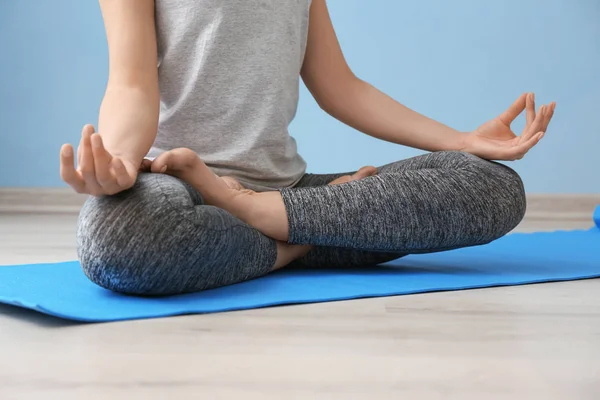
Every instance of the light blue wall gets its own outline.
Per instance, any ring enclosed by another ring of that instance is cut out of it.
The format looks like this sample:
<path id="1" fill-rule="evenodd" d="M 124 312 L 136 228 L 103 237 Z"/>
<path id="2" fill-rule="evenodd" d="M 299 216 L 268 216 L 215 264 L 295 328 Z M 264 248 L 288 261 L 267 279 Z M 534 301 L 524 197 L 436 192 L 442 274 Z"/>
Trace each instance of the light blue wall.
<path id="1" fill-rule="evenodd" d="M 347 58 L 357 75 L 411 107 L 458 129 L 468 130 L 503 111 L 522 91 L 536 91 L 538 101 L 558 101 L 557 115 L 545 140 L 522 161 L 512 164 L 523 176 L 529 192 L 600 193 L 600 23 L 600 2 L 596 0 L 509 0 L 489 2 L 477 0 L 429 0 L 409 1 L 387 0 L 329 0 L 330 10 Z M 58 149 L 63 142 L 77 143 L 82 124 L 89 122 L 95 123 L 106 79 L 107 54 L 100 12 L 96 1 L 66 0 L 5 0 L 0 6 L 0 186 L 62 186 L 58 173 Z M 352 169 L 365 164 L 380 164 L 414 155 L 419 152 L 378 141 L 358 133 L 323 114 L 304 91 L 297 119 L 291 127 L 312 172 Z M 520 119 L 515 128 L 524 126 Z"/>

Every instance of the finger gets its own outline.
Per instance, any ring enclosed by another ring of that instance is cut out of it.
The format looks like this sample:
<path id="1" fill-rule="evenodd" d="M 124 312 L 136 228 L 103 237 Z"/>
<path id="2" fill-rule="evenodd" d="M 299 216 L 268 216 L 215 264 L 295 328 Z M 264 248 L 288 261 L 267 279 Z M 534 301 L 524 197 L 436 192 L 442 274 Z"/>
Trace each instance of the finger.
<path id="1" fill-rule="evenodd" d="M 90 194 L 99 194 L 101 191 L 101 187 L 96 180 L 94 158 L 91 143 L 91 136 L 92 132 L 88 129 L 84 129 L 82 137 L 81 163 L 79 168 L 84 179 L 88 190 Z"/>
<path id="2" fill-rule="evenodd" d="M 540 131 L 533 135 L 532 137 L 516 146 L 514 149 L 514 158 L 519 159 L 521 158 L 534 146 L 544 137 L 544 132 Z"/>
<path id="3" fill-rule="evenodd" d="M 546 113 L 546 106 L 542 105 L 539 109 L 534 120 L 529 127 L 525 129 L 523 133 L 519 139 L 519 143 L 525 142 L 529 140 L 533 137 L 539 132 L 542 131 L 544 120 Z"/>
<path id="4" fill-rule="evenodd" d="M 81 137 L 77 151 L 77 165 L 80 166 L 81 164 L 81 157 L 83 145 L 83 141 L 84 133 L 87 132 L 94 133 L 94 127 L 90 124 L 86 124 L 82 129 L 82 133 Z"/>
<path id="5" fill-rule="evenodd" d="M 101 186 L 105 189 L 110 189 L 115 185 L 115 180 L 110 172 L 109 167 L 112 157 L 105 149 L 103 143 L 101 136 L 96 133 L 91 135 L 90 139 L 94 158 L 94 167 L 96 180 L 100 186 Z"/>
<path id="6" fill-rule="evenodd" d="M 503 113 L 499 117 L 502 122 L 507 125 L 510 125 L 514 120 L 525 108 L 526 103 L 527 93 L 524 93 Z"/>
<path id="7" fill-rule="evenodd" d="M 528 129 L 536 118 L 535 105 L 535 97 L 533 93 L 529 93 L 527 96 L 526 103 L 526 124 L 525 129 Z"/>
<path id="8" fill-rule="evenodd" d="M 545 133 L 554 114 L 554 111 L 556 107 L 556 103 L 552 101 L 547 108 L 546 115 L 544 119 L 544 121 L 542 129 Z"/>
<path id="9" fill-rule="evenodd" d="M 377 174 L 377 168 L 376 168 L 372 166 L 367 166 L 362 168 L 351 176 L 351 180 L 359 180 L 367 177 L 372 176 Z"/>
<path id="10" fill-rule="evenodd" d="M 61 179 L 71 186 L 76 192 L 81 193 L 85 192 L 85 182 L 83 179 L 75 169 L 74 164 L 74 154 L 72 146 L 68 144 L 62 146 L 60 153 L 60 173 Z"/>
<path id="11" fill-rule="evenodd" d="M 547 107 L 546 105 L 542 105 L 539 109 L 535 119 L 530 128 L 535 134 L 542 130 L 542 129 L 547 112 Z"/>
<path id="12" fill-rule="evenodd" d="M 83 136 L 82 136 L 79 143 L 77 150 L 77 166 L 79 167 L 81 164 L 81 158 L 83 143 Z"/>
<path id="13" fill-rule="evenodd" d="M 116 182 L 120 189 L 124 189 L 129 188 L 134 184 L 132 177 L 131 177 L 121 159 L 115 158 L 112 163 L 113 171 L 113 178 Z"/>

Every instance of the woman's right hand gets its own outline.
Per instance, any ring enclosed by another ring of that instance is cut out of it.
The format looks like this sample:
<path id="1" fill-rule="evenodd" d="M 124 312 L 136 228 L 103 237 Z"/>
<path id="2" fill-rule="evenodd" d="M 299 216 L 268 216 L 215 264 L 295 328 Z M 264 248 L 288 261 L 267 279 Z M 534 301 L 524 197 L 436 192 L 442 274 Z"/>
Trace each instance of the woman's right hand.
<path id="1" fill-rule="evenodd" d="M 77 169 L 75 169 L 73 147 L 69 144 L 62 145 L 60 155 L 60 174 L 62 179 L 78 193 L 83 193 L 95 196 L 112 195 L 131 188 L 136 181 L 139 169 L 148 165 L 138 165 L 134 162 L 125 158 L 111 155 L 105 148 L 101 136 L 95 132 L 93 125 L 85 125 L 82 131 L 82 137 L 77 152 Z"/>

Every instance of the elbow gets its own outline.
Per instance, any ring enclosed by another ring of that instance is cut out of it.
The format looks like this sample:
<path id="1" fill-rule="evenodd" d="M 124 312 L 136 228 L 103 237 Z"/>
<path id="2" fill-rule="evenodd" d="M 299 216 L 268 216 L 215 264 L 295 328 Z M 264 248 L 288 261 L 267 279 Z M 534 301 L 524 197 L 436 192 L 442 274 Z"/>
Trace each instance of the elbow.
<path id="1" fill-rule="evenodd" d="M 335 111 L 335 103 L 334 99 L 328 98 L 323 98 L 316 100 L 318 105 L 321 110 L 330 115 L 332 115 Z"/>
<path id="2" fill-rule="evenodd" d="M 107 88 L 126 89 L 133 89 L 153 93 L 158 93 L 158 68 L 121 68 L 119 69 L 113 68 L 109 73 Z"/>
<path id="3" fill-rule="evenodd" d="M 333 83 L 316 95 L 314 96 L 317 103 L 321 109 L 328 114 L 336 118 L 351 106 L 351 105 L 360 93 L 361 89 L 365 82 L 353 75 Z"/>

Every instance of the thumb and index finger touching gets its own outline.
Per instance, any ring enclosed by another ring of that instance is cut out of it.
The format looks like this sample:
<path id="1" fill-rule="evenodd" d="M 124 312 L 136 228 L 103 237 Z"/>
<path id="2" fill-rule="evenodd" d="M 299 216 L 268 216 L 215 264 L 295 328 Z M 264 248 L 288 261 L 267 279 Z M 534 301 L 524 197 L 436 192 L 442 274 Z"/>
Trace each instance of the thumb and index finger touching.
<path id="1" fill-rule="evenodd" d="M 543 138 L 554 113 L 556 103 L 552 102 L 547 105 L 542 105 L 536 113 L 535 107 L 535 98 L 533 93 L 527 93 L 519 97 L 516 102 L 511 105 L 508 110 L 501 115 L 502 122 L 508 125 L 525 109 L 526 111 L 526 125 L 516 145 L 511 151 L 516 152 L 518 157 L 516 158 L 520 158 L 525 154 Z"/>

